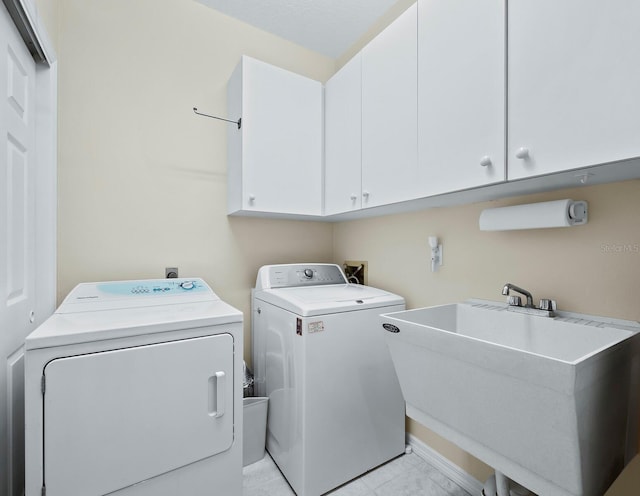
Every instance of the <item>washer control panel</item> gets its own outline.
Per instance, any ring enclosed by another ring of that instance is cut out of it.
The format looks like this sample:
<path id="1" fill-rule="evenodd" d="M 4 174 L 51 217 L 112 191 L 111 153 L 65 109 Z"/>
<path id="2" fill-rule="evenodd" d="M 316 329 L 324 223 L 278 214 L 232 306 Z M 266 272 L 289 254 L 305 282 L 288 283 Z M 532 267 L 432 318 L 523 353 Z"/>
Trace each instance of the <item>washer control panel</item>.
<path id="1" fill-rule="evenodd" d="M 257 289 L 292 287 L 325 285 L 346 284 L 347 280 L 339 266 L 334 264 L 293 264 L 289 265 L 274 265 L 262 267 L 259 271 L 256 286 Z"/>

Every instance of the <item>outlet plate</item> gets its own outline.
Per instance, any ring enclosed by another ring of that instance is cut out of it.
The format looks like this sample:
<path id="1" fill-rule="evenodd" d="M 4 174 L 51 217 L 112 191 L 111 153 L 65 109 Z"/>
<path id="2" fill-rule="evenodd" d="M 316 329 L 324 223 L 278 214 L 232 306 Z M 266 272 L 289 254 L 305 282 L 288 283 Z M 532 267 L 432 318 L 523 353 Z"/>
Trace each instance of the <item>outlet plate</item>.
<path id="1" fill-rule="evenodd" d="M 348 260 L 343 263 L 343 269 L 347 278 L 350 283 L 355 283 L 364 285 L 368 285 L 368 262 L 366 261 Z"/>
<path id="2" fill-rule="evenodd" d="M 179 271 L 177 267 L 166 267 L 165 270 L 165 278 L 178 278 L 179 276 Z"/>

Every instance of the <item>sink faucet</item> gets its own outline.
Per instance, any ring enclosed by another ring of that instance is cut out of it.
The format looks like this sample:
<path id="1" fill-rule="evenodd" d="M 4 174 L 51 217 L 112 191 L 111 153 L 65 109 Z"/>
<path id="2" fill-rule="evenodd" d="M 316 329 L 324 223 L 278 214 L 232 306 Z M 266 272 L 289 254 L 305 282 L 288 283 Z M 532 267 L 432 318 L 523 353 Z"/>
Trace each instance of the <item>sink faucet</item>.
<path id="1" fill-rule="evenodd" d="M 529 292 L 521 288 L 510 283 L 504 285 L 502 290 L 502 294 L 506 296 L 510 295 L 510 290 L 512 290 L 526 296 L 526 303 L 525 308 L 536 308 L 533 304 L 532 294 Z"/>

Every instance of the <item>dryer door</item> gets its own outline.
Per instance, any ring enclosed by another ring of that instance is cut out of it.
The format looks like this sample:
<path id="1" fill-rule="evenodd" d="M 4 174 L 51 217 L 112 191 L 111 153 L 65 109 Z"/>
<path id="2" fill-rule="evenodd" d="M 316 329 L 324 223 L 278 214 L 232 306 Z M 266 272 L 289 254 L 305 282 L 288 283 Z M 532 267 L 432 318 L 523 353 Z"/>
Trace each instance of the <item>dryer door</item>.
<path id="1" fill-rule="evenodd" d="M 211 336 L 55 359 L 45 366 L 46 391 L 44 397 L 44 479 L 48 496 L 89 496 L 106 494 L 227 450 L 233 444 L 233 338 L 229 333 Z"/>

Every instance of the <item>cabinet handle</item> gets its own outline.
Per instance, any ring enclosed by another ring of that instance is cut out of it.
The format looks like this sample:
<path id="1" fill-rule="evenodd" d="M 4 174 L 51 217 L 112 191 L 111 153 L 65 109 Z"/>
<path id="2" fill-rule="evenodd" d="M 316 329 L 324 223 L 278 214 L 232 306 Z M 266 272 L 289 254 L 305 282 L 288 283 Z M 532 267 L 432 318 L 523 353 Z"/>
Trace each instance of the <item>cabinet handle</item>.
<path id="1" fill-rule="evenodd" d="M 351 193 L 350 198 L 352 201 L 356 201 L 357 200 L 357 196 L 356 194 L 352 194 Z"/>
<path id="2" fill-rule="evenodd" d="M 370 195 L 371 194 L 367 191 L 363 191 L 363 193 L 362 194 L 366 201 L 367 199 L 368 201 L 368 199 Z"/>
<path id="3" fill-rule="evenodd" d="M 254 203 L 256 198 L 255 195 L 251 194 L 248 197 L 249 204 L 250 203 Z"/>
<path id="4" fill-rule="evenodd" d="M 515 156 L 519 159 L 524 160 L 528 158 L 529 158 L 529 151 L 527 148 L 521 147 L 516 151 Z"/>
<path id="5" fill-rule="evenodd" d="M 490 157 L 488 156 L 483 156 L 480 161 L 480 165 L 483 167 L 487 167 L 492 165 L 492 161 Z"/>

